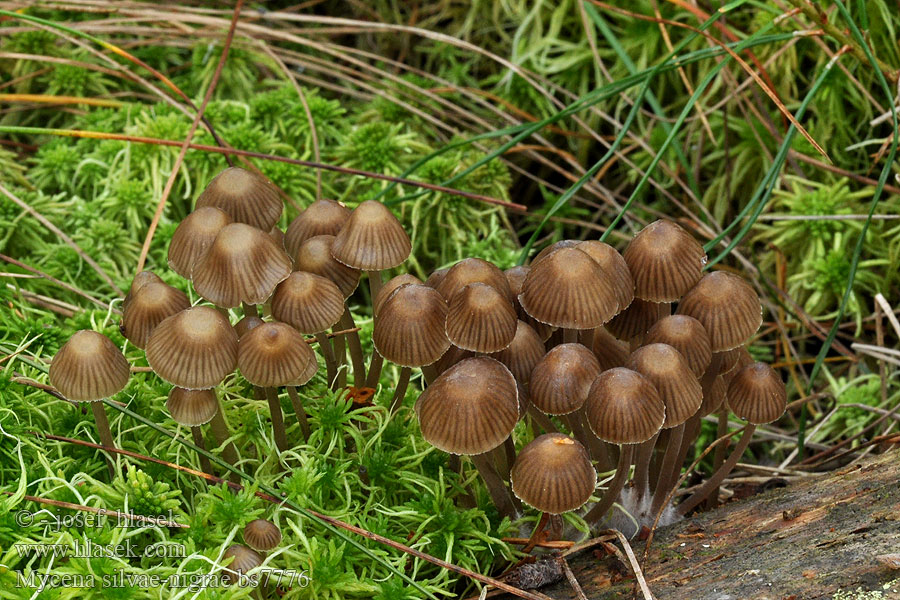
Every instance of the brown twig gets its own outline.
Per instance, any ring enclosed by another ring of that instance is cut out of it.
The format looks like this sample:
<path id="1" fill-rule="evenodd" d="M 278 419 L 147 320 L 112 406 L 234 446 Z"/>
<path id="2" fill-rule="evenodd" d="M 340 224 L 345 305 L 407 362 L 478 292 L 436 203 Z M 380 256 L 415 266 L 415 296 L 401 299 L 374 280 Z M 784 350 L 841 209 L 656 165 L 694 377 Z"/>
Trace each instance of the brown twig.
<path id="1" fill-rule="evenodd" d="M 143 268 L 158 224 L 164 210 L 167 201 L 179 173 L 180 168 L 189 146 L 198 126 L 202 119 L 207 105 L 212 97 L 219 80 L 223 68 L 226 61 L 243 4 L 243 0 L 237 0 L 230 25 L 217 66 L 212 79 L 201 104 L 193 121 L 172 167 L 170 175 L 167 181 L 148 229 L 138 262 L 136 273 L 140 272 Z"/>
<path id="2" fill-rule="evenodd" d="M 131 513 L 124 513 L 117 511 L 76 504 L 68 502 L 49 499 L 27 495 L 21 496 L 26 500 L 42 504 L 97 514 L 103 516 L 107 515 L 115 517 L 120 522 L 126 522 L 130 520 L 154 524 L 163 527 L 179 528 L 188 529 L 189 525 L 157 518 Z M 14 496 L 14 492 L 4 491 L 0 492 L 8 496 Z"/>
<path id="3" fill-rule="evenodd" d="M 43 272 L 4 254 L 0 254 L 0 259 L 32 273 L 82 297 L 106 309 L 108 305 L 102 301 L 93 297 L 79 289 L 73 286 L 55 278 Z"/>

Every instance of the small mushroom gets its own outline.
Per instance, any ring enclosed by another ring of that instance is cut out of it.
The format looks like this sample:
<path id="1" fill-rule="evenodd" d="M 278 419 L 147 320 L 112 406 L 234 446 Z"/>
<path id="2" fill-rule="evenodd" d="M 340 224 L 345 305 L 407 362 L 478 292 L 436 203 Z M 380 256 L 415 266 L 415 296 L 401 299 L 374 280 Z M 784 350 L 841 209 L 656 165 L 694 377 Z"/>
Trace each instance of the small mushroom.
<path id="1" fill-rule="evenodd" d="M 278 527 L 273 523 L 265 519 L 255 519 L 246 525 L 243 531 L 243 537 L 244 541 L 249 547 L 258 552 L 263 553 L 270 552 L 280 544 L 282 539 L 282 535 Z"/>
<path id="2" fill-rule="evenodd" d="M 335 236 L 349 219 L 350 210 L 338 202 L 323 198 L 312 203 L 295 218 L 290 223 L 285 233 L 285 246 L 290 256 L 295 256 L 301 245 L 307 240 L 315 236 L 326 235 Z"/>
<path id="3" fill-rule="evenodd" d="M 669 220 L 659 220 L 650 224 L 636 234 L 623 252 L 623 257 L 628 266 L 635 285 L 634 297 L 655 303 L 675 302 L 699 281 L 707 258 L 702 246 L 685 230 Z"/>
<path id="4" fill-rule="evenodd" d="M 586 450 L 580 443 L 561 433 L 548 433 L 538 437 L 523 448 L 516 459 L 511 471 L 511 487 L 516 496 L 526 504 L 544 513 L 560 514 L 578 509 L 589 500 L 596 486 L 597 475 Z"/>
<path id="5" fill-rule="evenodd" d="M 128 303 L 123 305 L 123 313 L 121 330 L 124 336 L 138 348 L 144 349 L 154 328 L 165 319 L 191 306 L 190 300 L 183 292 L 162 282 L 150 282 L 140 287 L 130 298 Z"/>
<path id="6" fill-rule="evenodd" d="M 265 232 L 271 230 L 278 221 L 283 210 L 283 206 L 278 188 L 262 175 L 237 167 L 231 167 L 225 169 L 215 177 L 197 199 L 195 208 L 214 206 L 224 211 L 233 221 L 250 225 Z"/>
<path id="7" fill-rule="evenodd" d="M 223 555 L 223 561 L 227 562 L 229 559 L 233 559 L 227 567 L 224 576 L 227 581 L 231 584 L 239 583 L 243 584 L 245 580 L 243 576 L 247 573 L 260 566 L 263 562 L 263 558 L 260 554 L 248 547 L 240 544 L 235 544 L 227 548 Z"/>
<path id="8" fill-rule="evenodd" d="M 516 334 L 517 320 L 516 314 L 509 300 L 496 288 L 480 282 L 474 282 L 464 286 L 454 293 L 448 304 L 445 327 L 447 336 L 455 346 L 475 352 L 490 353 L 497 352 L 509 346 Z"/>
<path id="9" fill-rule="evenodd" d="M 193 267 L 197 260 L 206 253 L 220 231 L 227 225 L 234 221 L 222 210 L 213 206 L 206 206 L 197 209 L 186 217 L 178 226 L 173 234 L 169 244 L 168 253 L 168 265 L 177 273 L 186 279 L 190 279 Z"/>

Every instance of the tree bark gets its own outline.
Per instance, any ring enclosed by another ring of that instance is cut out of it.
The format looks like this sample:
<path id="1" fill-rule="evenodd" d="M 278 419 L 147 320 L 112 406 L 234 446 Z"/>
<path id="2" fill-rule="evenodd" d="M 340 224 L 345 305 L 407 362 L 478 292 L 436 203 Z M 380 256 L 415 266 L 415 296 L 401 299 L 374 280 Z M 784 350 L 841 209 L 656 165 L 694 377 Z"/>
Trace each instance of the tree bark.
<path id="1" fill-rule="evenodd" d="M 839 591 L 879 591 L 885 599 L 900 597 L 900 582 L 884 590 L 883 586 L 900 578 L 900 570 L 889 556 L 900 552 L 900 451 L 893 451 L 825 475 L 795 481 L 789 486 L 728 503 L 718 509 L 694 515 L 656 532 L 643 573 L 652 593 L 657 599 L 674 600 L 716 599 L 829 600 Z M 623 600 L 633 598 L 634 575 L 615 558 L 588 550 L 567 559 L 586 596 L 594 600 Z M 565 579 L 538 590 L 555 600 L 577 598 L 573 589 Z M 641 558 L 645 542 L 633 540 L 634 551 Z"/>

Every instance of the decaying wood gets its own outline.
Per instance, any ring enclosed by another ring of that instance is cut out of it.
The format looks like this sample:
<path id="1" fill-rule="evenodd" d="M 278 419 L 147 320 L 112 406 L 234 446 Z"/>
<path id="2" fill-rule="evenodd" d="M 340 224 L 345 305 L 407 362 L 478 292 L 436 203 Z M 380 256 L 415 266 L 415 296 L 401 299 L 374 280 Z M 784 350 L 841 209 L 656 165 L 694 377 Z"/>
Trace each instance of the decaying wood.
<path id="1" fill-rule="evenodd" d="M 893 451 L 822 476 L 796 482 L 787 487 L 773 490 L 686 519 L 656 532 L 643 572 L 654 596 L 660 600 L 804 600 L 831 599 L 840 591 L 870 590 L 882 593 L 876 598 L 900 598 L 900 451 Z M 568 557 L 568 562 L 588 599 L 617 600 L 633 598 L 634 579 L 628 569 L 602 549 Z M 577 596 L 564 577 L 559 582 L 539 590 L 554 599 L 573 599 Z M 634 541 L 635 554 L 642 556 L 644 542 Z M 892 580 L 899 583 L 883 589 Z"/>

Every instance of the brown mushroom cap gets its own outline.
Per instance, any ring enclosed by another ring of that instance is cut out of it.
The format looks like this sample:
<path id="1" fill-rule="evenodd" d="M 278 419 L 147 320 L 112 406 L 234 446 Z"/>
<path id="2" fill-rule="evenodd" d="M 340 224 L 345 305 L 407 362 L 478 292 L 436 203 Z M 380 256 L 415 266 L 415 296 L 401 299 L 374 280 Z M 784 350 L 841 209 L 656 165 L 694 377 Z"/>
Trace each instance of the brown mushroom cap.
<path id="1" fill-rule="evenodd" d="M 477 282 L 466 285 L 454 294 L 448 305 L 445 329 L 447 337 L 455 345 L 461 348 L 477 352 L 490 353 L 496 352 L 509 346 L 516 334 L 517 320 L 516 314 L 510 302 L 497 290 L 491 286 Z"/>
<path id="2" fill-rule="evenodd" d="M 247 224 L 266 232 L 272 229 L 280 218 L 283 208 L 278 188 L 262 175 L 236 167 L 231 167 L 224 170 L 212 180 L 198 198 L 195 207 L 215 206 L 224 211 L 233 221 Z"/>
<path id="3" fill-rule="evenodd" d="M 302 271 L 296 271 L 277 286 L 271 300 L 272 313 L 275 318 L 288 324 L 305 334 L 313 334 L 325 331 L 336 323 L 344 313 L 344 298 L 337 286 L 331 281 L 323 277 Z"/>
<path id="4" fill-rule="evenodd" d="M 196 306 L 180 312 L 162 321 L 154 330 L 147 344 L 146 355 L 148 362 L 156 374 L 169 383 L 188 389 L 205 389 L 214 387 L 237 366 L 238 336 L 226 317 L 216 309 L 206 306 Z"/>
<path id="5" fill-rule="evenodd" d="M 234 558 L 227 567 L 223 576 L 229 583 L 234 584 L 241 580 L 240 576 L 263 564 L 263 557 L 259 555 L 256 551 L 240 544 L 235 544 L 226 549 L 222 557 L 223 562 L 228 562 L 228 559 Z"/>
<path id="6" fill-rule="evenodd" d="M 464 360 L 451 367 L 432 382 L 417 400 L 415 407 L 423 437 L 432 445 L 451 454 L 473 455 L 485 453 L 500 445 L 512 432 L 518 420 L 519 414 L 518 392 L 514 377 L 502 363 L 488 357 L 477 357 Z"/>
<path id="7" fill-rule="evenodd" d="M 523 385 L 528 384 L 533 370 L 546 353 L 543 341 L 533 328 L 519 319 L 514 339 L 508 347 L 496 353 L 492 357 L 501 362 L 511 371 L 518 382 Z"/>
<path id="8" fill-rule="evenodd" d="M 580 244 L 582 240 L 568 239 L 562 239 L 544 248 L 531 260 L 530 264 L 532 267 L 536 265 L 550 254 L 560 249 L 567 248 L 573 248 Z"/>
<path id="9" fill-rule="evenodd" d="M 192 427 L 198 426 L 209 423 L 219 410 L 219 405 L 215 393 L 212 389 L 196 390 L 189 390 L 177 387 L 173 387 L 167 399 L 166 406 L 174 421 L 182 425 Z"/>
<path id="10" fill-rule="evenodd" d="M 577 510 L 589 500 L 596 486 L 597 474 L 584 447 L 574 439 L 559 433 L 548 433 L 538 437 L 523 448 L 517 457 L 510 473 L 512 490 L 523 502 L 543 512 L 557 514 Z"/>
<path id="11" fill-rule="evenodd" d="M 336 236 L 332 246 L 332 255 L 340 262 L 348 266 L 367 271 L 378 271 L 395 267 L 403 263 L 410 256 L 411 244 L 409 237 L 398 220 L 386 206 L 376 201 L 364 201 L 353 210 L 344 226 Z"/>
<path id="12" fill-rule="evenodd" d="M 704 388 L 704 393 L 703 400 L 697 414 L 701 418 L 707 416 L 716 412 L 720 409 L 726 398 L 727 387 L 727 383 L 724 376 L 720 375 L 714 379 L 712 384 L 708 388 Z"/>
<path id="13" fill-rule="evenodd" d="M 158 283 L 151 282 L 140 287 L 131 297 L 128 303 L 123 306 L 122 329 L 123 335 L 137 347 L 143 349 L 146 345 L 152 331 L 164 319 L 191 306 L 189 299 L 183 292 L 162 282 Z"/>
<path id="14" fill-rule="evenodd" d="M 243 538 L 246 544 L 253 549 L 259 552 L 269 552 L 278 546 L 282 540 L 282 536 L 280 531 L 276 525 L 270 521 L 263 519 L 255 519 L 246 525 L 243 531 Z"/>
<path id="15" fill-rule="evenodd" d="M 111 340 L 102 334 L 89 330 L 81 330 L 72 335 L 54 357 L 49 368 L 50 383 L 68 400 L 85 402 L 98 401 L 116 394 L 127 385 L 130 374 L 129 364 L 122 353 Z"/>
<path id="16" fill-rule="evenodd" d="M 786 391 L 784 383 L 771 366 L 760 362 L 755 362 L 740 369 L 731 380 L 728 387 L 727 398 L 728 405 L 737 416 L 753 424 L 762 424 L 772 422 L 780 418 L 784 414 L 786 407 Z"/>
<path id="17" fill-rule="evenodd" d="M 214 241 L 220 230 L 234 221 L 222 210 L 213 206 L 205 206 L 197 209 L 186 217 L 178 226 L 172 236 L 168 250 L 168 265 L 177 273 L 186 279 L 190 279 L 193 267 L 197 260 L 205 254 Z"/>
<path id="18" fill-rule="evenodd" d="M 666 419 L 663 428 L 673 428 L 683 423 L 697 412 L 702 402 L 702 389 L 698 379 L 691 370 L 687 360 L 675 349 L 667 344 L 655 343 L 644 346 L 633 352 L 626 367 L 642 374 L 654 385 L 666 407 Z"/>
<path id="19" fill-rule="evenodd" d="M 467 285 L 473 283 L 481 283 L 493 287 L 505 298 L 512 302 L 513 296 L 505 275 L 500 269 L 491 263 L 479 258 L 467 258 L 460 261 L 449 269 L 435 288 L 449 303 L 457 292 Z"/>
<path id="20" fill-rule="evenodd" d="M 273 387 L 290 384 L 303 374 L 308 361 L 316 359 L 299 331 L 284 323 L 271 322 L 259 325 L 240 338 L 238 348 L 238 367 L 247 381 L 261 387 Z"/>
<path id="21" fill-rule="evenodd" d="M 503 271 L 508 283 L 514 299 L 514 303 L 518 318 L 528 324 L 540 337 L 542 341 L 546 341 L 552 334 L 554 328 L 533 318 L 525 312 L 520 303 L 518 297 L 521 292 L 526 276 L 530 270 L 530 266 L 520 265 L 515 266 Z"/>
<path id="22" fill-rule="evenodd" d="M 651 439 L 662 427 L 665 420 L 666 408 L 656 389 L 650 381 L 642 375 L 630 369 L 619 367 L 602 372 L 592 385 L 585 406 L 586 418 L 591 429 L 597 437 L 609 443 L 622 444 L 638 444 Z"/>
<path id="23" fill-rule="evenodd" d="M 698 378 L 702 376 L 709 365 L 712 355 L 708 334 L 701 323 L 692 317 L 685 315 L 670 315 L 660 320 L 650 328 L 644 339 L 644 344 L 661 343 L 670 345 L 683 355 L 693 372 Z"/>
<path id="24" fill-rule="evenodd" d="M 438 360 L 450 348 L 450 342 L 445 333 L 444 328 L 447 312 L 446 303 L 437 291 L 421 284 L 405 284 L 395 289 L 391 296 L 382 306 L 374 326 L 373 342 L 379 354 L 389 361 L 402 366 L 411 367 L 429 365 Z"/>
<path id="25" fill-rule="evenodd" d="M 259 317 L 252 314 L 241 319 L 233 326 L 239 338 L 241 337 L 254 328 L 264 323 L 264 321 Z"/>
<path id="26" fill-rule="evenodd" d="M 646 333 L 656 322 L 659 316 L 660 304 L 646 301 L 636 297 L 626 309 L 618 314 L 604 326 L 607 330 L 620 340 L 630 340 Z"/>
<path id="27" fill-rule="evenodd" d="M 287 278 L 291 271 L 291 260 L 265 232 L 242 223 L 234 223 L 224 227 L 216 237 L 206 254 L 195 263 L 192 272 L 192 280 L 197 293 L 214 304 L 224 308 L 236 307 L 243 302 L 250 304 L 261 304 L 269 298 L 277 284 Z"/>
<path id="28" fill-rule="evenodd" d="M 627 362 L 630 355 L 630 351 L 627 344 L 617 339 L 603 327 L 593 330 L 592 350 L 599 362 L 602 371 L 617 367 L 623 367 Z"/>
<path id="29" fill-rule="evenodd" d="M 600 373 L 600 364 L 592 352 L 583 345 L 575 343 L 564 343 L 548 351 L 532 371 L 529 387 L 531 403 L 547 415 L 565 415 L 580 409 L 583 405 L 593 382 Z"/>
<path id="30" fill-rule="evenodd" d="M 293 254 L 296 271 L 306 271 L 329 279 L 336 284 L 345 298 L 349 297 L 357 287 L 361 276 L 361 271 L 348 266 L 334 259 L 331 253 L 334 236 L 330 235 L 318 235 L 310 238 L 302 242 L 297 252 Z"/>
<path id="31" fill-rule="evenodd" d="M 710 338 L 712 352 L 719 352 L 732 349 L 745 343 L 758 329 L 762 322 L 762 307 L 758 296 L 751 286 L 741 277 L 722 271 L 715 271 L 705 275 L 680 301 L 677 312 L 694 317 L 704 326 Z"/>
<path id="32" fill-rule="evenodd" d="M 625 249 L 623 256 L 628 266 L 635 284 L 635 296 L 644 300 L 660 303 L 676 301 L 701 279 L 701 272 L 706 262 L 706 255 L 701 245 L 685 230 L 671 221 L 665 220 L 658 220 L 647 226 L 636 235 Z"/>
<path id="33" fill-rule="evenodd" d="M 442 268 L 438 269 L 431 273 L 423 284 L 429 287 L 436 288 L 440 283 L 446 275 L 450 268 Z"/>
<path id="34" fill-rule="evenodd" d="M 350 210 L 338 202 L 326 199 L 322 199 L 312 203 L 295 218 L 289 225 L 285 233 L 285 246 L 290 256 L 295 256 L 301 245 L 306 240 L 316 236 L 323 235 L 335 236 L 341 229 L 350 217 Z"/>
<path id="35" fill-rule="evenodd" d="M 422 284 L 421 280 L 409 273 L 404 273 L 394 277 L 384 284 L 373 300 L 373 314 L 378 315 L 381 308 L 395 290 L 406 284 Z"/>
<path id="36" fill-rule="evenodd" d="M 132 283 L 122 305 L 123 309 L 129 303 L 131 298 L 140 288 L 149 283 L 164 283 L 162 279 L 154 273 L 148 270 L 144 270 L 136 274 L 132 281 Z"/>
<path id="37" fill-rule="evenodd" d="M 531 268 L 523 284 L 519 299 L 524 310 L 532 317 L 548 325 L 570 329 L 592 329 L 609 321 L 619 308 L 614 292 L 599 265 L 585 253 L 575 248 L 563 248 L 552 253 Z"/>
<path id="38" fill-rule="evenodd" d="M 634 299 L 634 283 L 627 264 L 621 254 L 613 247 L 600 241 L 590 240 L 579 243 L 574 247 L 584 252 L 595 260 L 609 279 L 617 300 L 619 312 L 626 309 Z"/>

